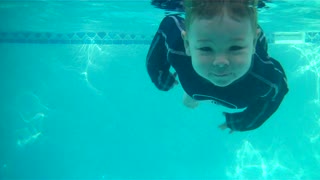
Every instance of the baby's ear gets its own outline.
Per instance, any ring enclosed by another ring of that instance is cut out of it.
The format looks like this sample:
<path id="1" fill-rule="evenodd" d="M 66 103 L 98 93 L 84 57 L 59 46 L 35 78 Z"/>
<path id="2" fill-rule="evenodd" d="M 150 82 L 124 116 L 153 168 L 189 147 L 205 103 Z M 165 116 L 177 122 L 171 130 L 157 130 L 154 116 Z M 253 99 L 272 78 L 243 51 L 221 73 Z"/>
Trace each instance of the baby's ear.
<path id="1" fill-rule="evenodd" d="M 181 31 L 181 36 L 183 40 L 186 54 L 189 56 L 191 56 L 190 53 L 191 55 L 190 50 L 189 42 L 186 31 Z"/>
<path id="2" fill-rule="evenodd" d="M 253 52 L 252 52 L 254 55 L 255 51 L 255 50 L 257 43 L 258 40 L 261 32 L 261 29 L 258 27 L 256 30 L 256 32 L 253 43 Z"/>
<path id="3" fill-rule="evenodd" d="M 261 30 L 259 26 L 256 31 L 256 36 L 259 37 L 261 32 Z"/>

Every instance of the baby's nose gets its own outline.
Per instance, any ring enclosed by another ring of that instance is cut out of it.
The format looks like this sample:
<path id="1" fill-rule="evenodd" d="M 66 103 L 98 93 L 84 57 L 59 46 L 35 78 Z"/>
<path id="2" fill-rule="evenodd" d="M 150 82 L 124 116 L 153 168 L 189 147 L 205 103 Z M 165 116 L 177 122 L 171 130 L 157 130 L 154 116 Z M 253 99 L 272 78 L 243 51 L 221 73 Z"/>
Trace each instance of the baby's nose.
<path id="1" fill-rule="evenodd" d="M 229 65 L 229 61 L 228 60 L 224 55 L 219 55 L 221 56 L 216 56 L 213 61 L 213 65 L 216 67 L 221 67 L 219 68 L 225 67 Z"/>

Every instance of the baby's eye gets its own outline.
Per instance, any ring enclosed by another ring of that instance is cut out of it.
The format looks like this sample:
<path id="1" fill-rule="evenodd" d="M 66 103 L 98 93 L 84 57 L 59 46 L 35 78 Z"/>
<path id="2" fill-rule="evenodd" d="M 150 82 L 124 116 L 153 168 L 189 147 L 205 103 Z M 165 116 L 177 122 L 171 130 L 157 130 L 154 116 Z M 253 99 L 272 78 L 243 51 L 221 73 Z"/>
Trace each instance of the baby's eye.
<path id="1" fill-rule="evenodd" d="M 237 46 L 233 46 L 229 49 L 232 51 L 235 51 L 243 49 L 243 47 Z"/>
<path id="2" fill-rule="evenodd" d="M 212 50 L 211 48 L 207 47 L 202 47 L 204 48 L 199 48 L 199 50 L 208 52 Z"/>

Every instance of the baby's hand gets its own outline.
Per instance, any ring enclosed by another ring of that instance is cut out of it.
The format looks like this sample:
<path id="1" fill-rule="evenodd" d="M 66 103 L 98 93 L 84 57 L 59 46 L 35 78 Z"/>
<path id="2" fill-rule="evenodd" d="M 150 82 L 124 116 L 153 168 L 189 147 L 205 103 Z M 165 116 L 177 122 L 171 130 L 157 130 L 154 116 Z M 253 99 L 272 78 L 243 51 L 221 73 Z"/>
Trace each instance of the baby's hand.
<path id="1" fill-rule="evenodd" d="M 183 103 L 186 107 L 194 109 L 195 108 L 199 105 L 199 102 L 195 100 L 186 93 L 184 93 L 183 99 Z"/>
<path id="2" fill-rule="evenodd" d="M 176 80 L 177 74 L 175 71 L 173 74 L 170 72 L 165 73 L 165 76 L 163 71 L 159 71 L 159 77 L 161 78 L 158 78 L 160 82 L 168 81 L 167 80 L 169 77 L 169 81 L 173 83 L 169 86 L 164 88 L 166 89 L 163 90 L 167 90 L 166 91 L 171 89 L 175 86 L 179 84 L 180 83 Z"/>
<path id="3" fill-rule="evenodd" d="M 224 123 L 220 125 L 219 124 L 219 128 L 222 130 L 224 130 L 228 128 L 227 123 Z M 233 132 L 233 130 L 231 130 L 230 129 L 229 134 L 232 134 Z"/>

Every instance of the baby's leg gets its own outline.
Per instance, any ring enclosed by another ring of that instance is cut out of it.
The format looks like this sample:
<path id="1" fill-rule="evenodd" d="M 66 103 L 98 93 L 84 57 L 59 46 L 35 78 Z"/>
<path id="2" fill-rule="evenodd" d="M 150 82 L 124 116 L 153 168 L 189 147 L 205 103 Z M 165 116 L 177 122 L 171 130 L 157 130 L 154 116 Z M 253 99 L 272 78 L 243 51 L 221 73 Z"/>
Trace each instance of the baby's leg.
<path id="1" fill-rule="evenodd" d="M 186 107 L 191 108 L 192 108 L 192 109 L 197 107 L 199 104 L 199 102 L 191 97 L 186 93 L 184 93 L 183 99 L 183 103 Z"/>

